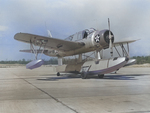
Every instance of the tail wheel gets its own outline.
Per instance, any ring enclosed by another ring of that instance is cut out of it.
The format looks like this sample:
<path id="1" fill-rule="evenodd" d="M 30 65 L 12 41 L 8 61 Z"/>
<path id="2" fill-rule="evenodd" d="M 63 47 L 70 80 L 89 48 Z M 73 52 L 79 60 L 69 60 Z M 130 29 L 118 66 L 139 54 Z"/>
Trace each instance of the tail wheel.
<path id="1" fill-rule="evenodd" d="M 57 76 L 60 76 L 60 73 L 58 71 Z"/>
<path id="2" fill-rule="evenodd" d="M 98 74 L 99 79 L 100 78 L 103 78 L 104 76 L 104 74 Z"/>
<path id="3" fill-rule="evenodd" d="M 84 71 L 82 74 L 81 72 L 81 77 L 82 79 L 86 79 L 87 77 L 87 75 Z"/>

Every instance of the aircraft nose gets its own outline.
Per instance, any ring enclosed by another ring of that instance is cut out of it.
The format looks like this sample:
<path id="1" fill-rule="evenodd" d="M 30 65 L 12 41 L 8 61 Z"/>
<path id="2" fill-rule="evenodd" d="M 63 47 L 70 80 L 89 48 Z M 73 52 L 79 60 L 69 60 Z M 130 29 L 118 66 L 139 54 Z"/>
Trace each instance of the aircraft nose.
<path id="1" fill-rule="evenodd" d="M 106 32 L 105 30 L 104 37 L 105 42 L 109 44 L 110 39 L 109 38 L 109 30 L 107 30 Z M 110 30 L 111 34 L 111 40 L 113 44 L 114 41 L 114 36 L 112 32 Z"/>

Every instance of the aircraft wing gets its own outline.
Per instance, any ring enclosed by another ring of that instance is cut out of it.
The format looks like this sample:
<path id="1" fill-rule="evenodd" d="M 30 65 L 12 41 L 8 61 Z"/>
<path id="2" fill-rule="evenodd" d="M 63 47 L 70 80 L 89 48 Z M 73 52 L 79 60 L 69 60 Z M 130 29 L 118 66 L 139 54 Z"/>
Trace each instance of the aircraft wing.
<path id="1" fill-rule="evenodd" d="M 120 44 L 124 44 L 131 43 L 136 41 L 138 40 L 127 40 L 129 41 L 125 41 L 115 42 L 114 41 L 113 46 L 119 46 Z"/>
<path id="2" fill-rule="evenodd" d="M 66 51 L 77 49 L 83 47 L 85 44 L 82 42 L 74 42 L 60 39 L 48 37 L 31 34 L 25 33 L 17 33 L 16 35 L 15 33 L 14 39 L 19 40 L 17 41 L 21 41 L 27 43 L 32 43 L 38 46 L 40 46 L 41 42 L 40 44 L 39 41 L 46 43 L 44 46 L 46 48 L 53 49 L 57 50 Z"/>
<path id="3" fill-rule="evenodd" d="M 30 49 L 31 50 L 20 50 L 20 52 L 33 53 L 34 53 L 34 51 Z M 38 53 L 42 53 L 42 51 L 45 52 L 49 50 L 34 50 Z"/>

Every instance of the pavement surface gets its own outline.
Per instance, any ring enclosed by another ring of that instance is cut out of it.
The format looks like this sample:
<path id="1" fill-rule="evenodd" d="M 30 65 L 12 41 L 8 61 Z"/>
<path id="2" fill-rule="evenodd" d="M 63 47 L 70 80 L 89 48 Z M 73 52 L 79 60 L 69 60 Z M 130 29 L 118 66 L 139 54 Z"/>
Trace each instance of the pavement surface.
<path id="1" fill-rule="evenodd" d="M 96 76 L 92 76 L 85 79 L 81 79 L 79 75 L 65 75 L 57 77 L 55 73 L 55 69 L 51 67 L 43 67 L 33 70 L 28 70 L 23 66 L 19 67 L 5 68 L 0 68 L 0 113 L 150 113 L 150 67 L 133 67 L 123 68 L 118 71 L 117 74 L 106 74 L 104 78 L 100 79 Z"/>

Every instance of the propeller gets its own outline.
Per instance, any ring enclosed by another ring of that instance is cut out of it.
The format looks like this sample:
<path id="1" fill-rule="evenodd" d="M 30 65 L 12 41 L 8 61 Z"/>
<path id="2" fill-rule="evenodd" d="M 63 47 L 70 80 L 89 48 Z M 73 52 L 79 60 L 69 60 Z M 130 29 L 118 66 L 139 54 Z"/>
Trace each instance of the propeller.
<path id="1" fill-rule="evenodd" d="M 110 22 L 108 17 L 108 21 L 109 33 L 109 46 L 111 57 L 113 57 L 113 48 L 112 41 L 112 37 L 110 29 Z"/>

